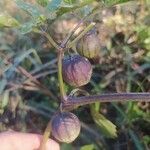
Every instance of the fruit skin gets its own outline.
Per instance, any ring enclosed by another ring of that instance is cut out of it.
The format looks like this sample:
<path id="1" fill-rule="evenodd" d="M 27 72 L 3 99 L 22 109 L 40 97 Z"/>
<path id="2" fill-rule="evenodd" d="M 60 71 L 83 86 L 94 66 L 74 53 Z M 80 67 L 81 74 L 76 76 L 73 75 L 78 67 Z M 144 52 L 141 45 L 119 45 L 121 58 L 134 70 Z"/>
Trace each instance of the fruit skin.
<path id="1" fill-rule="evenodd" d="M 100 55 L 100 44 L 97 34 L 95 30 L 92 30 L 90 31 L 83 36 L 78 42 L 76 46 L 76 49 L 79 54 L 85 57 L 94 61 L 95 60 L 99 59 Z"/>
<path id="2" fill-rule="evenodd" d="M 72 86 L 78 87 L 82 86 L 86 84 L 90 81 L 92 73 L 92 66 L 88 59 L 86 59 L 86 58 L 79 55 L 74 55 L 72 56 L 71 56 L 64 58 L 62 66 L 63 70 L 62 72 L 63 78 L 65 82 Z"/>
<path id="3" fill-rule="evenodd" d="M 63 113 L 59 113 L 53 116 L 52 121 L 51 119 L 52 134 L 55 138 L 61 142 L 70 143 L 74 141 L 78 136 L 80 132 L 81 126 L 80 122 L 76 115 L 72 114 L 74 113 L 66 112 L 61 112 Z"/>

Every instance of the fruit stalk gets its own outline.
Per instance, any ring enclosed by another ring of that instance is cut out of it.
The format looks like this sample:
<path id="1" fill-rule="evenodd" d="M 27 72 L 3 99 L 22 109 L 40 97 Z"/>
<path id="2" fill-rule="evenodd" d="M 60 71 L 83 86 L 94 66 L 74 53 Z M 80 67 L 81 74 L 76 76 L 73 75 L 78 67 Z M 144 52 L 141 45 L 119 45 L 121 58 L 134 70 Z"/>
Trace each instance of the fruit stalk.
<path id="1" fill-rule="evenodd" d="M 51 45 L 57 49 L 59 49 L 59 46 L 53 39 L 50 35 L 51 34 L 46 33 L 48 32 L 37 30 L 37 29 L 33 31 L 36 33 L 38 33 L 45 36 L 48 40 L 50 44 L 53 44 Z"/>
<path id="2" fill-rule="evenodd" d="M 51 131 L 51 121 L 48 122 L 50 123 L 48 123 L 43 135 L 43 136 L 40 146 L 39 150 L 45 150 L 46 143 L 50 135 Z"/>
<path id="3" fill-rule="evenodd" d="M 75 43 L 79 40 L 90 30 L 95 26 L 95 23 L 92 23 L 86 27 L 73 41 L 69 43 L 67 47 L 69 48 L 73 47 Z"/>
<path id="4" fill-rule="evenodd" d="M 75 97 L 68 97 L 68 98 L 67 102 L 63 103 L 62 102 L 61 108 L 62 106 L 62 110 L 72 110 L 77 107 L 80 106 L 86 105 L 87 104 L 91 104 L 97 102 L 122 102 L 133 101 L 150 102 L 150 93 L 114 93 L 112 94 L 105 94 L 89 96 Z"/>
<path id="5" fill-rule="evenodd" d="M 64 89 L 64 84 L 62 74 L 62 64 L 63 52 L 60 48 L 60 51 L 58 51 L 58 76 L 59 84 L 61 99 L 61 101 L 65 101 L 66 98 L 66 96 L 67 98 L 66 93 Z"/>

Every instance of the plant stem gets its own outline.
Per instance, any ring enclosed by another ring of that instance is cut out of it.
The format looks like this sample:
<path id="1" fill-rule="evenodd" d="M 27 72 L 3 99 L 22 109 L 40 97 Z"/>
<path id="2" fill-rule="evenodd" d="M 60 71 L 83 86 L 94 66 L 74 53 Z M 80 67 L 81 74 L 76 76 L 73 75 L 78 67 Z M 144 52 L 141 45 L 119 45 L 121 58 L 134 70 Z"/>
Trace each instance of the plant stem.
<path id="1" fill-rule="evenodd" d="M 63 46 L 61 47 L 65 47 L 71 37 L 74 33 L 85 20 L 95 14 L 99 7 L 95 7 L 97 8 L 93 9 L 93 11 L 79 21 L 78 23 L 72 30 L 64 40 L 61 45 Z M 78 40 L 87 32 L 96 24 L 94 23 L 90 24 L 88 27 L 87 26 L 83 32 L 83 34 L 81 33 L 83 35 L 78 35 L 80 36 L 78 39 L 78 36 L 76 41 L 75 39 L 75 42 L 74 40 L 70 43 L 72 43 L 71 46 L 67 47 L 70 48 L 71 48 L 74 43 L 77 42 L 77 41 Z M 70 45 L 69 43 L 68 45 Z"/>
<path id="2" fill-rule="evenodd" d="M 35 33 L 38 33 L 44 35 L 52 45 L 53 46 L 57 49 L 59 49 L 59 46 L 53 39 L 49 34 L 43 31 L 38 30 L 34 30 Z"/>
<path id="3" fill-rule="evenodd" d="M 85 17 L 78 22 L 78 23 L 72 30 L 64 40 L 62 43 L 63 46 L 65 46 L 68 42 L 71 37 L 74 33 L 85 20 L 87 16 L 85 16 Z"/>
<path id="4" fill-rule="evenodd" d="M 66 97 L 66 93 L 64 89 L 64 84 L 62 74 L 62 65 L 63 51 L 61 50 L 59 51 L 58 52 L 58 76 L 59 84 L 61 99 L 61 101 L 65 101 L 67 96 Z"/>
<path id="5" fill-rule="evenodd" d="M 77 107 L 80 106 L 88 104 L 91 104 L 97 102 L 119 102 L 136 101 L 146 102 L 150 102 L 150 93 L 115 93 L 111 94 L 107 94 L 97 95 L 90 96 L 74 97 L 68 97 L 68 100 L 66 102 L 62 103 L 61 107 L 63 107 L 60 109 L 65 110 L 70 110 L 68 111 L 72 110 Z"/>
<path id="6" fill-rule="evenodd" d="M 81 39 L 83 35 L 85 35 L 88 31 L 92 29 L 95 24 L 96 23 L 92 23 L 86 27 L 73 41 L 68 44 L 68 48 L 74 47 L 73 46 L 79 39 Z"/>
<path id="7" fill-rule="evenodd" d="M 58 45 L 48 33 L 44 32 L 43 33 L 43 34 L 49 41 L 56 49 L 59 49 L 59 46 Z"/>
<path id="8" fill-rule="evenodd" d="M 50 120 L 44 132 L 42 140 L 40 146 L 39 150 L 45 150 L 46 149 L 45 146 L 46 146 L 46 142 L 47 142 L 51 132 L 51 122 Z"/>

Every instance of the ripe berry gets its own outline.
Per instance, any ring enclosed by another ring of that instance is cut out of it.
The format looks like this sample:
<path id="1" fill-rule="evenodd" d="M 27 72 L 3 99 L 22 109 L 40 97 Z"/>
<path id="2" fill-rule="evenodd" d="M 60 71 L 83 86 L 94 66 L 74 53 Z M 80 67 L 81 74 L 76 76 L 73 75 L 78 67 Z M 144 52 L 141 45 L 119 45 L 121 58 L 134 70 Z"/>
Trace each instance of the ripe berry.
<path id="1" fill-rule="evenodd" d="M 93 61 L 95 60 L 99 60 L 100 54 L 100 44 L 97 34 L 94 30 L 92 30 L 90 31 L 81 38 L 78 42 L 76 46 L 77 52 L 81 55 Z"/>
<path id="2" fill-rule="evenodd" d="M 76 115 L 72 114 L 74 113 L 66 112 L 61 112 L 63 113 L 59 113 L 53 117 L 51 121 L 52 129 L 52 134 L 55 138 L 61 142 L 69 143 L 75 140 L 78 136 L 80 132 L 80 128 L 81 128 L 80 122 Z"/>
<path id="3" fill-rule="evenodd" d="M 86 84 L 90 81 L 92 73 L 92 67 L 90 62 L 85 58 L 79 55 L 75 55 L 71 56 L 64 58 L 62 68 L 63 66 L 63 73 L 62 71 L 63 78 L 69 85 L 77 87 L 82 86 Z"/>

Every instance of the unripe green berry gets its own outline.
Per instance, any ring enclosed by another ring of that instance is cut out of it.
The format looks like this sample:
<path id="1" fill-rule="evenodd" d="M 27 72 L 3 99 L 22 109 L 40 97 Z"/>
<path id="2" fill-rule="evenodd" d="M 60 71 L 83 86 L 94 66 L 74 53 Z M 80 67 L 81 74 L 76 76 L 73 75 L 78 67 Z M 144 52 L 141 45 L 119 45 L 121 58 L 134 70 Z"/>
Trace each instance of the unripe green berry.
<path id="1" fill-rule="evenodd" d="M 62 73 L 63 77 L 63 78 L 65 81 L 67 83 L 72 86 L 78 87 L 82 86 L 86 84 L 90 81 L 92 73 L 92 68 L 91 64 L 87 58 L 86 60 L 86 58 L 79 55 L 75 55 L 71 56 L 64 58 L 62 67 L 63 69 Z"/>
<path id="2" fill-rule="evenodd" d="M 79 54 L 89 59 L 94 60 L 98 59 L 100 56 L 100 44 L 97 34 L 94 30 L 92 30 L 90 31 L 83 36 L 78 42 L 76 46 L 76 49 Z"/>
<path id="3" fill-rule="evenodd" d="M 52 134 L 55 138 L 61 142 L 70 143 L 74 141 L 78 136 L 80 132 L 80 128 L 81 128 L 80 122 L 76 115 L 72 114 L 74 113 L 66 112 L 61 112 L 63 113 L 59 113 L 54 116 L 51 121 L 52 133 Z"/>

